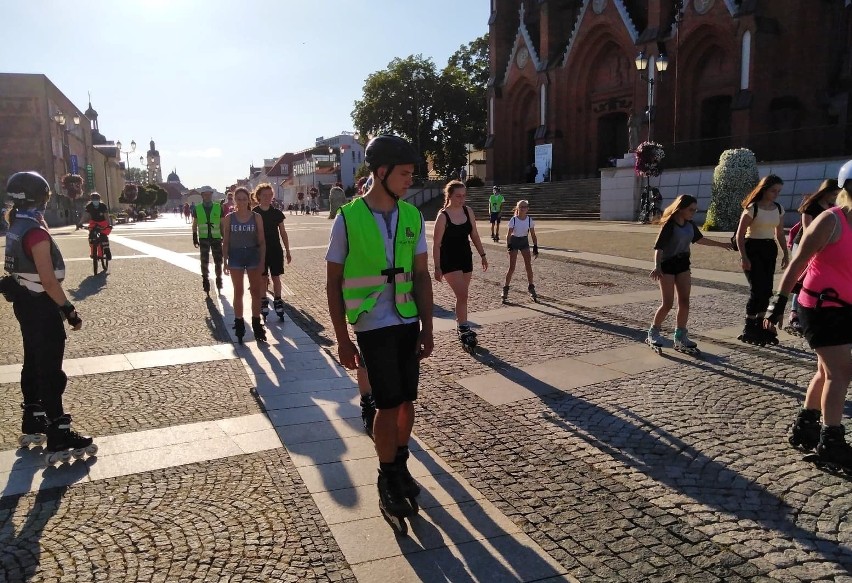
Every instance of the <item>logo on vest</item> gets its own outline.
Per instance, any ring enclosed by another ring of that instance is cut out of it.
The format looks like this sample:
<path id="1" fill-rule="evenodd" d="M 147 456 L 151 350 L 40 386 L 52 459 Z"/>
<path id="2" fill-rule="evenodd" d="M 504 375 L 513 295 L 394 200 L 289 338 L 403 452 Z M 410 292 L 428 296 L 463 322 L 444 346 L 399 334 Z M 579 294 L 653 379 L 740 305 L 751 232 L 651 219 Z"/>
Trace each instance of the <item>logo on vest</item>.
<path id="1" fill-rule="evenodd" d="M 413 230 L 409 227 L 406 227 L 405 230 L 405 234 L 408 239 L 412 239 L 414 238 L 414 234 Z"/>

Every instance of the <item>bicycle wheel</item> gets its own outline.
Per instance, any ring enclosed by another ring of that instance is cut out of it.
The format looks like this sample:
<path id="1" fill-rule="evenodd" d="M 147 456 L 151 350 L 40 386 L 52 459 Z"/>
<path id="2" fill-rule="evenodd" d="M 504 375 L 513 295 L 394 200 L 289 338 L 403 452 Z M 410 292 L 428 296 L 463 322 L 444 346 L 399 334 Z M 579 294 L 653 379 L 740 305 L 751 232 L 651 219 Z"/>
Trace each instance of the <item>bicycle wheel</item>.
<path id="1" fill-rule="evenodd" d="M 94 275 L 97 275 L 98 271 L 98 259 L 99 258 L 95 257 L 91 260 L 93 261 L 93 271 Z"/>

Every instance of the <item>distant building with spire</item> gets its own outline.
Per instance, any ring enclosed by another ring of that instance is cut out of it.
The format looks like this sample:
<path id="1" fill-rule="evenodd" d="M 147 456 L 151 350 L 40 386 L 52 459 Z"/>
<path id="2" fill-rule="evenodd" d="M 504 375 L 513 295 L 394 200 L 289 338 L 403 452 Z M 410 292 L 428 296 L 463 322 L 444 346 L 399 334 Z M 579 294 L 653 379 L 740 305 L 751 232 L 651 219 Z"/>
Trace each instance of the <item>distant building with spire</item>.
<path id="1" fill-rule="evenodd" d="M 149 180 L 158 184 L 163 182 L 160 155 L 155 146 L 155 142 L 152 138 L 150 141 L 150 147 L 147 153 L 146 161 L 147 163 L 147 169 Z"/>

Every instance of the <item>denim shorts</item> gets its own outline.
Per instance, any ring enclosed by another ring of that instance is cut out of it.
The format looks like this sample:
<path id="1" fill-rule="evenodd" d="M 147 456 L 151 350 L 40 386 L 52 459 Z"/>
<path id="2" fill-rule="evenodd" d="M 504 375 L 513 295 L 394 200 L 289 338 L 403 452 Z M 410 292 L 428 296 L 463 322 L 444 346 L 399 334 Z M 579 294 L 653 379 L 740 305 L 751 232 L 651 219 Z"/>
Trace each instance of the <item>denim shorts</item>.
<path id="1" fill-rule="evenodd" d="M 255 269 L 260 265 L 259 247 L 250 247 L 248 248 L 233 248 L 229 250 L 228 261 L 228 269 L 239 269 L 244 270 Z"/>

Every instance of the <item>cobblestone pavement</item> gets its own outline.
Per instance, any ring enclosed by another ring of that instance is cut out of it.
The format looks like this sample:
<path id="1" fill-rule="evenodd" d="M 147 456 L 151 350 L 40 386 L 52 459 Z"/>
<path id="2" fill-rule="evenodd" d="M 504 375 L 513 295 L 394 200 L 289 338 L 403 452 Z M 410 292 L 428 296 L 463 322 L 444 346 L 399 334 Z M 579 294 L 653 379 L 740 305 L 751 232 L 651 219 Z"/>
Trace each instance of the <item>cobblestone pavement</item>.
<path id="1" fill-rule="evenodd" d="M 509 374 L 553 359 L 634 345 L 642 339 L 657 303 L 651 300 L 599 308 L 573 308 L 562 300 L 657 289 L 642 270 L 606 268 L 543 255 L 534 262 L 537 287 L 545 304 L 564 308 L 556 314 L 539 313 L 511 322 L 483 325 L 477 332 L 485 351 L 475 358 L 461 351 L 453 331 L 437 332 L 435 354 L 423 362 L 415 431 L 418 437 L 580 581 L 852 581 L 851 482 L 815 469 L 787 445 L 785 433 L 814 369 L 814 356 L 798 340 L 773 349 L 728 343 L 729 355 L 665 366 L 652 371 L 495 407 L 458 384 L 464 378 L 491 373 Z M 58 581 L 352 581 L 356 580 L 284 449 L 268 451 L 0 499 L 0 579 Z M 102 310 L 103 320 L 87 319 L 87 335 L 69 339 L 68 357 L 218 343 L 221 324 L 197 290 L 197 276 L 152 258 L 116 260 L 106 283 L 76 302 L 84 315 Z M 98 435 L 257 413 L 248 379 L 234 360 L 70 378 L 67 400 L 81 424 Z M 289 315 L 321 345 L 336 356 L 324 291 L 325 266 L 322 249 L 299 249 L 283 280 L 296 294 L 287 298 Z M 726 294 L 693 297 L 689 331 L 702 343 L 702 333 L 739 324 L 746 291 L 742 286 L 718 285 Z M 471 312 L 500 309 L 499 292 L 507 265 L 506 255 L 489 245 L 490 270 L 474 274 L 469 303 Z M 291 245 L 310 248 L 326 242 L 330 221 L 288 215 Z M 15 437 L 17 384 L 0 385 L 0 443 L 7 450 Z M 5 364 L 19 361 L 18 335 L 7 304 L 0 304 Z M 180 236 L 138 239 L 182 253 L 193 251 L 186 228 Z M 454 300 L 447 285 L 435 284 L 436 316 L 451 317 Z M 514 275 L 512 301 L 531 308 L 522 263 Z M 74 262 L 68 288 L 82 287 L 88 274 Z"/>

